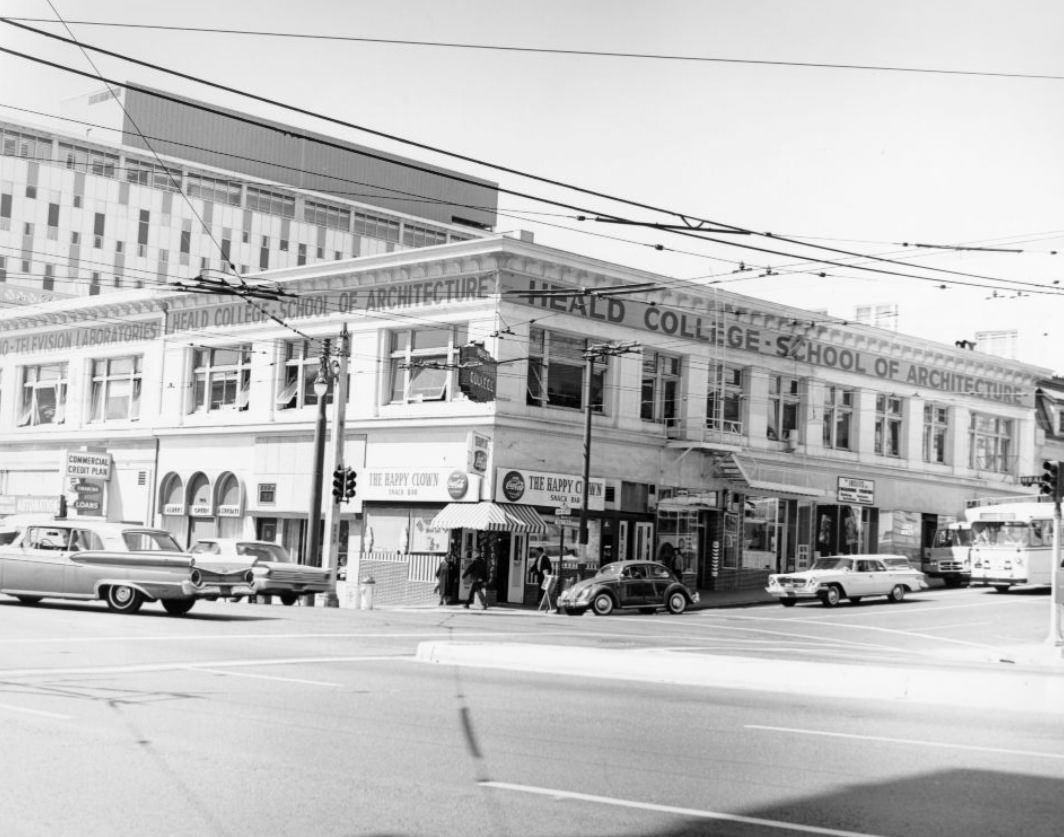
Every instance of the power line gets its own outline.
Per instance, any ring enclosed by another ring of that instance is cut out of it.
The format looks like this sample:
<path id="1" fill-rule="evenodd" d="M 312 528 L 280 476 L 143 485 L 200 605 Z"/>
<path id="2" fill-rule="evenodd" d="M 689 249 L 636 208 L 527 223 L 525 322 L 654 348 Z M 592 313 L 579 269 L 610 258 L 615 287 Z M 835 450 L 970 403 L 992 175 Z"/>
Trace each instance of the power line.
<path id="1" fill-rule="evenodd" d="M 316 41 L 325 41 L 502 52 L 601 58 L 615 58 L 674 62 L 764 66 L 958 76 L 1036 80 L 1064 80 L 1064 75 L 1035 73 L 901 66 L 762 59 L 748 59 L 656 53 L 645 53 L 621 51 L 517 46 L 496 44 L 360 37 L 354 36 L 239 29 L 126 23 L 82 20 L 70 20 L 68 24 L 99 27 L 264 37 Z M 29 17 L 2 18 L 6 23 L 17 21 L 50 24 L 55 21 Z"/>
<path id="2" fill-rule="evenodd" d="M 811 244 L 784 236 L 702 218 L 692 214 L 666 209 L 570 184 L 511 168 L 383 132 L 227 86 L 91 45 L 81 43 L 17 23 L 10 19 L 0 17 L 1 21 L 42 36 L 87 49 L 130 63 L 297 113 L 346 127 L 403 144 L 548 185 L 632 207 L 675 217 L 685 224 L 696 223 L 710 224 L 816 250 L 878 262 L 912 267 L 906 263 L 818 244 Z M 194 102 L 133 84 L 124 83 L 127 88 L 259 127 L 264 127 L 277 131 L 281 129 L 242 115 L 224 112 L 206 104 Z M 794 254 L 763 247 L 706 237 L 695 232 L 673 229 L 667 232 L 711 242 L 789 258 L 802 258 Z M 497 186 L 498 192 L 591 215 L 602 215 L 574 205 Z M 409 162 L 403 162 L 404 167 L 445 177 L 466 184 L 483 185 L 455 173 L 442 172 Z M 0 47 L 0 51 L 75 74 L 89 75 L 76 69 Z M 994 281 L 1006 281 L 994 277 L 923 266 L 924 270 Z M 283 129 L 284 135 L 305 139 L 345 150 L 343 146 L 317 137 L 311 137 L 291 129 Z M 908 278 L 918 278 L 911 275 L 867 266 L 857 266 L 861 270 Z M 847 266 L 831 260 L 809 257 L 805 260 L 836 266 Z M 363 155 L 375 159 L 385 159 L 363 150 Z M 120 81 L 109 81 L 118 86 L 124 86 Z"/>

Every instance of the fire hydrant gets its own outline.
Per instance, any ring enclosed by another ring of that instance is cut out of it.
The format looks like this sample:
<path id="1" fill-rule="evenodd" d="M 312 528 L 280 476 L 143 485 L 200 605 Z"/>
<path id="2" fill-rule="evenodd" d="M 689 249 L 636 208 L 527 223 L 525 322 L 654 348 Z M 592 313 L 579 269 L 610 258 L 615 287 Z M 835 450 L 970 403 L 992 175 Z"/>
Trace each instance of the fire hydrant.
<path id="1" fill-rule="evenodd" d="M 372 610 L 373 606 L 375 579 L 371 576 L 362 578 L 359 586 L 360 600 L 360 609 L 365 610 Z"/>

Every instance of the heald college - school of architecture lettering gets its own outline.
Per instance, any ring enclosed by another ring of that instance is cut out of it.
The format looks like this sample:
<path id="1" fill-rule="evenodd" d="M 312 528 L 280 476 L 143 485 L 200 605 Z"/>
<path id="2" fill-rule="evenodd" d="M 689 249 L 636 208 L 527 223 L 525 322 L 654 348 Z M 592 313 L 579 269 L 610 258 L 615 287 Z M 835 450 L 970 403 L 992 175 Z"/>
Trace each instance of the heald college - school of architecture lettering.
<path id="1" fill-rule="evenodd" d="M 967 498 L 1023 492 L 1017 478 L 1033 469 L 1038 449 L 1033 393 L 1047 370 L 719 291 L 676 286 L 672 280 L 507 236 L 270 271 L 260 277 L 295 298 L 257 302 L 145 289 L 0 311 L 0 509 L 15 508 L 12 499 L 89 491 L 63 469 L 62 452 L 83 450 L 113 462 L 99 503 L 83 504 L 90 513 L 165 526 L 184 543 L 211 534 L 280 540 L 302 561 L 308 502 L 320 345 L 346 325 L 351 336 L 344 464 L 359 471 L 357 499 L 340 507 L 341 556 L 350 573 L 373 574 L 383 601 L 430 601 L 439 556 L 452 552 L 461 563 L 477 552 L 489 558 L 491 595 L 500 601 L 535 602 L 528 549 L 541 544 L 573 575 L 615 558 L 682 554 L 685 579 L 704 590 L 762 583 L 768 571 L 803 566 L 820 552 L 887 551 L 917 556 L 931 529 L 960 513 Z M 492 401 L 470 401 L 458 385 L 463 350 L 472 343 L 498 363 Z M 577 543 L 587 408 L 592 418 L 587 549 Z M 630 352 L 587 363 L 589 346 L 631 343 Z M 573 291 L 572 300 L 538 296 L 543 289 Z M 631 295 L 595 297 L 629 285 Z"/>

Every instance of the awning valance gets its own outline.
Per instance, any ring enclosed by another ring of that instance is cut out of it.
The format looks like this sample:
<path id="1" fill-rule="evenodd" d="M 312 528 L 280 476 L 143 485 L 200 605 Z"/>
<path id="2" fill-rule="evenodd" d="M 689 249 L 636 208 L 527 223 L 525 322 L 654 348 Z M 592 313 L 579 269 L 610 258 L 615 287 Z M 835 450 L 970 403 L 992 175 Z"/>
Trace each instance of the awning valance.
<path id="1" fill-rule="evenodd" d="M 547 533 L 547 525 L 534 509 L 528 506 L 483 501 L 476 503 L 451 503 L 444 507 L 434 518 L 431 525 L 435 528 L 445 529 L 466 528 L 482 531 L 497 531 L 531 533 Z"/>

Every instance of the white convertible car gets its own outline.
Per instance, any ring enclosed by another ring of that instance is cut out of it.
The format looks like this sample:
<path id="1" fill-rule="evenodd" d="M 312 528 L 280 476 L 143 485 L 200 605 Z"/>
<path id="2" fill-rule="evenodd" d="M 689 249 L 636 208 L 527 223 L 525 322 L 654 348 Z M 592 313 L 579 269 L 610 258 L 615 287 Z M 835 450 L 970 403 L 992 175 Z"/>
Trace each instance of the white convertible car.
<path id="1" fill-rule="evenodd" d="M 835 607 L 844 597 L 855 603 L 866 597 L 885 596 L 891 602 L 901 602 L 907 593 L 927 589 L 928 585 L 923 574 L 910 568 L 890 568 L 884 561 L 885 556 L 871 554 L 825 557 L 816 559 L 811 568 L 805 571 L 770 575 L 766 591 L 777 598 L 784 607 L 794 606 L 798 601 L 819 599 L 825 607 Z"/>

